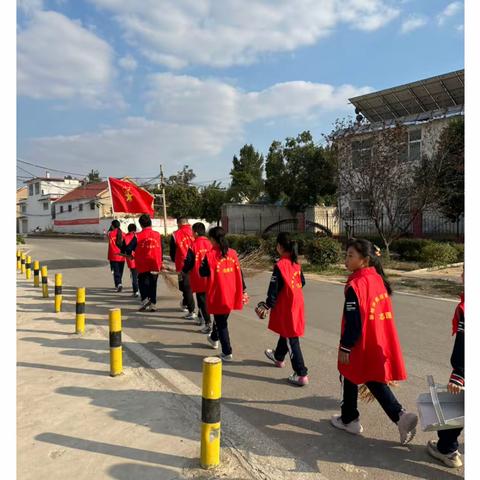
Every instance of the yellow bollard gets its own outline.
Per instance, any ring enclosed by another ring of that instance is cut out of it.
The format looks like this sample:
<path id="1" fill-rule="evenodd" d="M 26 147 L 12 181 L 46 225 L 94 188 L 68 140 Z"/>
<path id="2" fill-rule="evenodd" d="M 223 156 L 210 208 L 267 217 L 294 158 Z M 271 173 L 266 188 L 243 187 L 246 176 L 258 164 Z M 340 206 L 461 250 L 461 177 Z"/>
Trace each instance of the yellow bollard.
<path id="1" fill-rule="evenodd" d="M 33 282 L 34 280 L 34 287 L 39 287 L 40 285 L 40 277 L 39 279 L 40 271 L 40 266 L 39 261 L 34 261 L 33 269 L 34 273 Z"/>
<path id="2" fill-rule="evenodd" d="M 25 274 L 26 270 L 25 264 L 26 260 L 26 257 L 24 252 L 22 252 L 21 255 L 21 273 L 24 274 Z"/>
<path id="3" fill-rule="evenodd" d="M 49 297 L 48 286 L 48 271 L 47 266 L 42 266 L 41 270 L 42 293 L 44 299 Z"/>
<path id="4" fill-rule="evenodd" d="M 123 369 L 122 364 L 121 321 L 121 309 L 111 309 L 109 313 L 109 326 L 110 334 L 109 332 L 110 350 L 110 376 L 114 377 L 122 374 Z"/>
<path id="5" fill-rule="evenodd" d="M 31 258 L 32 257 L 28 256 L 26 258 L 26 273 L 25 271 L 26 279 L 29 280 L 30 280 L 31 276 L 31 266 L 32 268 Z"/>
<path id="6" fill-rule="evenodd" d="M 77 288 L 76 307 L 76 322 L 75 333 L 79 334 L 83 334 L 85 330 L 85 287 L 80 287 L 82 288 Z"/>
<path id="7" fill-rule="evenodd" d="M 19 250 L 17 250 L 16 255 L 16 265 L 17 271 L 21 271 L 21 251 Z"/>
<path id="8" fill-rule="evenodd" d="M 210 469 L 220 465 L 220 432 L 221 428 L 220 417 L 221 382 L 222 376 L 222 363 L 220 358 L 216 357 L 208 357 L 203 360 L 203 377 L 202 402 L 201 450 L 200 457 L 201 468 Z"/>
<path id="9" fill-rule="evenodd" d="M 60 273 L 56 273 L 55 276 L 55 284 L 54 297 L 55 313 L 57 313 L 61 312 L 62 304 L 62 274 Z"/>

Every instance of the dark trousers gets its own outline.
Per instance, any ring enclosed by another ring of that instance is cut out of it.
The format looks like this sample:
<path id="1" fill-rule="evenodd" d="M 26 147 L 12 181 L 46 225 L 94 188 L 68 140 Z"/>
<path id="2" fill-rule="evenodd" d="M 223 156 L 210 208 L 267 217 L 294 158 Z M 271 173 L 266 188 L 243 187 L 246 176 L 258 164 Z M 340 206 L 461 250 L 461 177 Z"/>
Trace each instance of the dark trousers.
<path id="1" fill-rule="evenodd" d="M 115 287 L 118 287 L 118 285 L 122 284 L 122 279 L 124 268 L 125 262 L 110 261 L 110 265 L 114 280 Z"/>
<path id="2" fill-rule="evenodd" d="M 283 361 L 287 353 L 289 353 L 292 367 L 296 374 L 300 376 L 304 376 L 308 374 L 308 369 L 306 368 L 300 346 L 300 342 L 298 337 L 288 338 L 280 336 L 275 351 L 275 359 L 279 361 Z"/>
<path id="3" fill-rule="evenodd" d="M 228 320 L 229 314 L 224 314 L 220 315 L 215 313 L 214 317 L 214 321 L 211 335 L 211 339 L 215 341 L 219 340 L 221 345 L 223 354 L 228 355 L 232 353 L 228 329 Z"/>
<path id="4" fill-rule="evenodd" d="M 181 273 L 179 276 L 178 285 L 179 283 L 179 290 L 182 291 L 183 297 L 183 305 L 187 307 L 190 313 L 194 312 L 195 308 L 195 304 L 190 284 L 190 277 L 188 273 L 187 274 Z"/>
<path id="5" fill-rule="evenodd" d="M 134 268 L 135 269 L 130 269 L 133 293 L 138 292 L 139 288 L 138 281 L 138 273 L 136 269 Z"/>
<path id="6" fill-rule="evenodd" d="M 205 322 L 206 325 L 210 325 L 211 323 L 210 315 L 208 313 L 206 307 L 206 293 L 204 292 L 198 292 L 196 293 L 197 303 L 198 307 L 201 313 L 202 317 Z"/>
<path id="7" fill-rule="evenodd" d="M 158 274 L 153 274 L 149 272 L 138 273 L 138 280 L 140 293 L 142 301 L 148 298 L 152 304 L 156 304 L 157 296 L 157 286 Z"/>
<path id="8" fill-rule="evenodd" d="M 459 428 L 457 429 L 451 429 L 438 431 L 438 438 L 437 447 L 439 451 L 443 454 L 449 454 L 454 452 L 458 450 L 458 438 L 461 433 L 463 429 Z"/>
<path id="9" fill-rule="evenodd" d="M 385 412 L 394 423 L 397 423 L 399 419 L 399 415 L 403 408 L 396 398 L 388 385 L 383 383 L 375 382 L 367 382 L 366 385 Z M 344 377 L 343 378 L 343 400 L 341 406 L 342 422 L 346 424 L 358 418 L 359 414 L 357 407 L 358 391 L 358 385 L 354 384 Z"/>

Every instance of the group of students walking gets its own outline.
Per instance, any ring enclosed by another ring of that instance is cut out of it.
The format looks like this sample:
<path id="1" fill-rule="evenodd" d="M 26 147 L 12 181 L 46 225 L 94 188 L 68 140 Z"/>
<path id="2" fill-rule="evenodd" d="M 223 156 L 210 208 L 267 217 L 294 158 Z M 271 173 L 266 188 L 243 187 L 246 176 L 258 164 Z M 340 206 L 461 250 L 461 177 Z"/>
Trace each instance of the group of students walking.
<path id="1" fill-rule="evenodd" d="M 393 382 L 406 380 L 407 376 L 400 343 L 395 324 L 391 299 L 392 289 L 381 265 L 379 248 L 367 240 L 351 239 L 347 244 L 345 265 L 351 273 L 346 284 L 337 365 L 343 392 L 341 412 L 331 418 L 331 425 L 352 434 L 360 434 L 363 430 L 357 405 L 359 386 L 364 385 L 378 402 L 389 418 L 398 428 L 401 445 L 407 444 L 415 437 L 418 415 L 407 411 L 396 398 L 389 385 Z M 188 319 L 197 320 L 211 347 L 216 349 L 221 346 L 220 358 L 227 362 L 233 360 L 233 352 L 228 327 L 228 320 L 232 310 L 241 310 L 249 300 L 237 252 L 229 247 L 222 227 L 214 227 L 206 234 L 205 224 L 198 222 L 191 227 L 185 217 L 177 220 L 178 230 L 172 235 L 170 243 L 170 259 L 174 262 L 182 297 L 180 306 Z M 268 328 L 279 336 L 275 349 L 265 349 L 265 356 L 278 368 L 285 368 L 285 358 L 289 355 L 293 371 L 287 381 L 301 388 L 309 383 L 308 374 L 300 344 L 305 328 L 305 310 L 303 292 L 305 279 L 297 257 L 297 246 L 288 233 L 278 233 L 276 247 L 279 257 L 273 269 L 265 301 L 259 302 L 254 311 L 261 320 L 269 316 Z M 125 259 L 130 270 L 134 297 L 139 289 L 142 302 L 141 311 L 155 311 L 157 278 L 162 267 L 162 246 L 160 234 L 152 230 L 150 216 L 143 215 L 138 219 L 143 231 L 136 233 L 133 223 L 128 228 L 129 234 L 122 234 L 118 220 L 114 220 L 108 234 L 110 263 L 117 291 L 122 291 L 121 276 Z M 464 301 L 463 293 L 453 319 L 454 348 L 451 358 L 453 370 L 448 383 L 448 391 L 456 395 L 464 388 Z M 428 441 L 427 452 L 449 467 L 459 467 L 463 464 L 457 447 L 461 428 L 438 431 L 438 441 Z M 194 292 L 197 300 L 198 313 L 195 312 Z"/>

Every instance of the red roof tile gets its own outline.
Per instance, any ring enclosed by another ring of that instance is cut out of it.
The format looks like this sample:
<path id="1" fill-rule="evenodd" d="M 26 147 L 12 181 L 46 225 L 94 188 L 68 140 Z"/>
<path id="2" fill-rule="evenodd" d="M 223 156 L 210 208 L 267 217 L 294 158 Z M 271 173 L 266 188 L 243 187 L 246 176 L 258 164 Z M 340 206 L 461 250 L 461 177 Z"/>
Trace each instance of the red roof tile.
<path id="1" fill-rule="evenodd" d="M 108 188 L 108 181 L 96 183 L 90 183 L 83 186 L 78 187 L 59 198 L 56 202 L 59 203 L 68 202 L 76 200 L 87 199 L 94 199 L 102 192 Z"/>

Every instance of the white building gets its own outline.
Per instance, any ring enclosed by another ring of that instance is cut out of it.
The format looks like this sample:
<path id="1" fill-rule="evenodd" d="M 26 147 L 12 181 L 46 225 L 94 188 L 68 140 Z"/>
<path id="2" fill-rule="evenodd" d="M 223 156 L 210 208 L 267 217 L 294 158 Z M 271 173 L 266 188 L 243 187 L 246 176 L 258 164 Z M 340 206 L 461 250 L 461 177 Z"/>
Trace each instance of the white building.
<path id="1" fill-rule="evenodd" d="M 52 229 L 53 225 L 52 212 L 52 205 L 54 201 L 75 188 L 80 184 L 79 180 L 71 178 L 52 178 L 47 171 L 46 177 L 37 177 L 25 182 L 28 188 L 28 196 L 24 202 L 24 206 L 21 207 L 23 217 L 19 227 L 20 233 L 27 233 L 39 229 L 42 231 Z"/>

